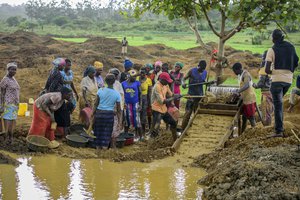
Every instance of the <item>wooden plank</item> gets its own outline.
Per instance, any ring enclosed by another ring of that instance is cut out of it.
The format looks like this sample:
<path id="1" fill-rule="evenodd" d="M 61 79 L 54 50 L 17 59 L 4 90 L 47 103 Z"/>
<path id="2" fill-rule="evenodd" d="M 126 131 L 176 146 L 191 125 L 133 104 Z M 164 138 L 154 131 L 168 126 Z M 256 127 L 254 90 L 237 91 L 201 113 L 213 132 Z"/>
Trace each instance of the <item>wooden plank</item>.
<path id="1" fill-rule="evenodd" d="M 229 139 L 233 132 L 234 131 L 229 129 L 227 132 L 220 141 L 218 145 L 218 147 L 224 148 L 224 146 L 227 140 Z M 236 113 L 234 118 L 233 119 L 231 123 L 231 127 L 235 125 L 235 123 L 238 119 L 240 115 L 240 108 Z"/>
<path id="2" fill-rule="evenodd" d="M 192 118 L 190 118 L 189 122 L 185 129 L 183 131 L 179 138 L 177 138 L 175 142 L 173 144 L 171 148 L 174 152 L 177 151 L 180 146 L 180 145 L 188 130 L 192 124 L 194 120 L 198 113 L 198 109 L 199 111 L 200 107 L 198 107 Z"/>
<path id="3" fill-rule="evenodd" d="M 235 116 L 235 115 L 237 112 L 237 110 L 225 110 L 209 109 L 201 109 L 203 108 L 199 109 L 198 113 L 201 114 L 205 114 L 220 115 Z"/>

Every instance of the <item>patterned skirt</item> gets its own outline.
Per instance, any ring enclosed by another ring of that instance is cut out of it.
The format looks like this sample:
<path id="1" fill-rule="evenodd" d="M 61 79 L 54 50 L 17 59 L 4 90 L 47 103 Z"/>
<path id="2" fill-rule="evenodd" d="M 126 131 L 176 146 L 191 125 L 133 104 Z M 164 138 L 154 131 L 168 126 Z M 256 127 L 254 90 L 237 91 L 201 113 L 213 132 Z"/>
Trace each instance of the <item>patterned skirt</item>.
<path id="1" fill-rule="evenodd" d="M 138 128 L 142 127 L 141 126 L 140 112 L 138 111 L 139 103 L 134 103 L 136 104 L 126 104 L 126 109 L 124 113 L 125 121 L 125 125 L 129 127 Z"/>
<path id="2" fill-rule="evenodd" d="M 17 118 L 18 110 L 18 106 L 14 104 L 5 104 L 4 107 L 3 119 L 8 120 L 16 120 Z"/>
<path id="3" fill-rule="evenodd" d="M 97 110 L 95 115 L 94 117 L 95 119 L 93 128 L 96 139 L 94 139 L 94 146 L 99 147 L 108 147 L 111 140 L 114 122 L 114 112 L 112 111 L 105 111 Z"/>

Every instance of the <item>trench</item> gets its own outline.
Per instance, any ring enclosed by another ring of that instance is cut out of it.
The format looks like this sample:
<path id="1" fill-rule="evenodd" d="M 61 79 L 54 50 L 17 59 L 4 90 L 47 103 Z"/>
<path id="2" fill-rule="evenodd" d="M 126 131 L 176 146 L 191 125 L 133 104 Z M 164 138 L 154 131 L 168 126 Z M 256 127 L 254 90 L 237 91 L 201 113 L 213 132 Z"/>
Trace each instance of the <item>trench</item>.
<path id="1" fill-rule="evenodd" d="M 210 152 L 217 147 L 220 140 L 225 134 L 233 117 L 200 114 L 196 116 L 186 136 L 183 140 L 180 147 L 174 156 L 154 161 L 150 163 L 143 163 L 130 161 L 117 163 L 101 159 L 75 159 L 59 157 L 54 155 L 38 156 L 21 156 L 13 154 L 8 154 L 17 160 L 22 164 L 15 166 L 4 164 L 0 165 L 0 199 L 100 199 L 201 199 L 203 190 L 201 185 L 196 184 L 198 180 L 206 175 L 205 169 L 191 167 L 190 165 L 194 158 L 202 154 Z"/>

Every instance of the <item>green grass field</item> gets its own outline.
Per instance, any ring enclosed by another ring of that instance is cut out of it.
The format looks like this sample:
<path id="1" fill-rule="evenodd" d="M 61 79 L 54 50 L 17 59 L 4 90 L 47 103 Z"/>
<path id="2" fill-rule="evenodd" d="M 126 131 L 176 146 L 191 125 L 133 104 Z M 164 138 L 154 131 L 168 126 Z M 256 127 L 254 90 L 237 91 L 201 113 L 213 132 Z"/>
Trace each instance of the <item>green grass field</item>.
<path id="1" fill-rule="evenodd" d="M 195 36 L 189 32 L 183 33 L 175 33 L 155 32 L 151 33 L 147 32 L 128 32 L 124 33 L 116 32 L 112 34 L 110 33 L 102 33 L 102 36 L 118 39 L 120 42 L 125 35 L 129 41 L 129 45 L 136 46 L 140 46 L 150 44 L 165 44 L 166 46 L 181 50 L 183 50 L 194 47 L 198 46 L 195 42 Z M 243 33 L 238 33 L 229 40 L 225 45 L 230 46 L 238 50 L 244 50 L 250 51 L 253 53 L 262 53 L 273 45 L 271 39 L 263 40 L 262 45 L 251 45 L 251 38 L 253 36 L 248 34 L 257 34 L 254 32 L 241 32 Z M 295 45 L 298 55 L 300 55 L 300 33 L 290 33 L 287 39 Z M 218 38 L 208 31 L 202 33 L 202 37 L 205 42 L 218 42 Z M 84 42 L 88 38 L 78 38 L 56 38 L 54 39 L 62 40 L 70 42 Z"/>

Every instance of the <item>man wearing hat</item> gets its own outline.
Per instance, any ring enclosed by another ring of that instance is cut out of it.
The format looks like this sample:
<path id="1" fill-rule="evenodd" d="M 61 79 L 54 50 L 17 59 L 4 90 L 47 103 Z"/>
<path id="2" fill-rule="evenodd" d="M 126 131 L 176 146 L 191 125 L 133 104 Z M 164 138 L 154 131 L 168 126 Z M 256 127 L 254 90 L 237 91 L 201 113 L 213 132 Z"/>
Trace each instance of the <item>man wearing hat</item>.
<path id="1" fill-rule="evenodd" d="M 122 86 L 124 91 L 125 105 L 125 113 L 124 111 L 125 117 L 125 132 L 129 132 L 128 131 L 130 127 L 135 128 L 136 133 L 135 135 L 136 139 L 142 140 L 143 134 L 142 136 L 141 129 L 140 113 L 141 109 L 142 101 L 141 95 L 142 97 L 141 88 L 141 83 L 138 81 L 136 81 L 137 74 L 136 70 L 133 69 L 128 71 L 130 77 L 126 81 L 122 82 Z"/>
<path id="2" fill-rule="evenodd" d="M 173 78 L 174 82 L 172 84 L 172 90 L 174 94 L 181 94 L 180 87 L 183 83 L 184 74 L 180 72 L 184 65 L 184 64 L 180 62 L 176 62 L 174 66 L 175 70 L 171 72 L 171 78 Z M 179 100 L 174 100 L 174 102 L 175 106 L 179 109 L 180 104 L 180 100 L 178 99 Z"/>
<path id="3" fill-rule="evenodd" d="M 125 59 L 124 64 L 124 70 L 125 68 L 124 72 L 121 73 L 120 80 L 121 83 L 125 81 L 129 78 L 129 74 L 128 72 L 132 69 L 133 65 L 133 62 L 128 59 Z"/>
<path id="4" fill-rule="evenodd" d="M 297 68 L 299 59 L 296 53 L 295 48 L 293 45 L 286 41 L 284 41 L 284 36 L 281 30 L 275 29 L 272 34 L 272 40 L 274 44 L 273 47 L 268 50 L 266 58 L 266 73 L 271 75 L 272 82 L 270 90 L 272 94 L 274 106 L 275 126 L 275 133 L 269 136 L 272 137 L 284 137 L 283 131 L 284 133 L 283 122 L 283 104 L 282 100 L 284 95 L 286 94 L 292 83 L 293 79 L 293 71 Z"/>
<path id="5" fill-rule="evenodd" d="M 153 117 L 152 123 L 150 131 L 150 137 L 154 137 L 158 136 L 161 119 L 163 119 L 165 123 L 170 125 L 170 130 L 171 130 L 174 141 L 175 141 L 177 137 L 176 133 L 177 123 L 167 111 L 167 107 L 166 104 L 171 102 L 175 99 L 179 98 L 181 96 L 177 95 L 173 96 L 168 84 L 171 84 L 173 81 L 168 73 L 164 72 L 162 72 L 159 77 L 158 81 L 157 82 L 153 88 L 151 97 L 151 101 Z M 173 97 L 171 98 L 166 98 L 168 97 Z"/>
<path id="6" fill-rule="evenodd" d="M 188 79 L 189 79 L 189 84 L 196 84 L 200 83 L 205 82 L 207 76 L 206 65 L 207 65 L 205 60 L 201 60 L 198 65 L 198 66 L 191 69 L 184 78 L 184 81 Z M 193 110 L 195 111 L 197 109 L 200 99 L 201 98 L 190 98 L 189 100 L 188 98 L 186 105 L 185 112 L 182 123 L 182 129 L 184 130 L 186 127 L 188 123 Z M 188 95 L 198 96 L 202 96 L 204 94 L 203 91 L 203 85 L 192 85 L 188 87 Z M 186 84 L 184 83 L 182 84 L 183 88 L 186 88 Z"/>

